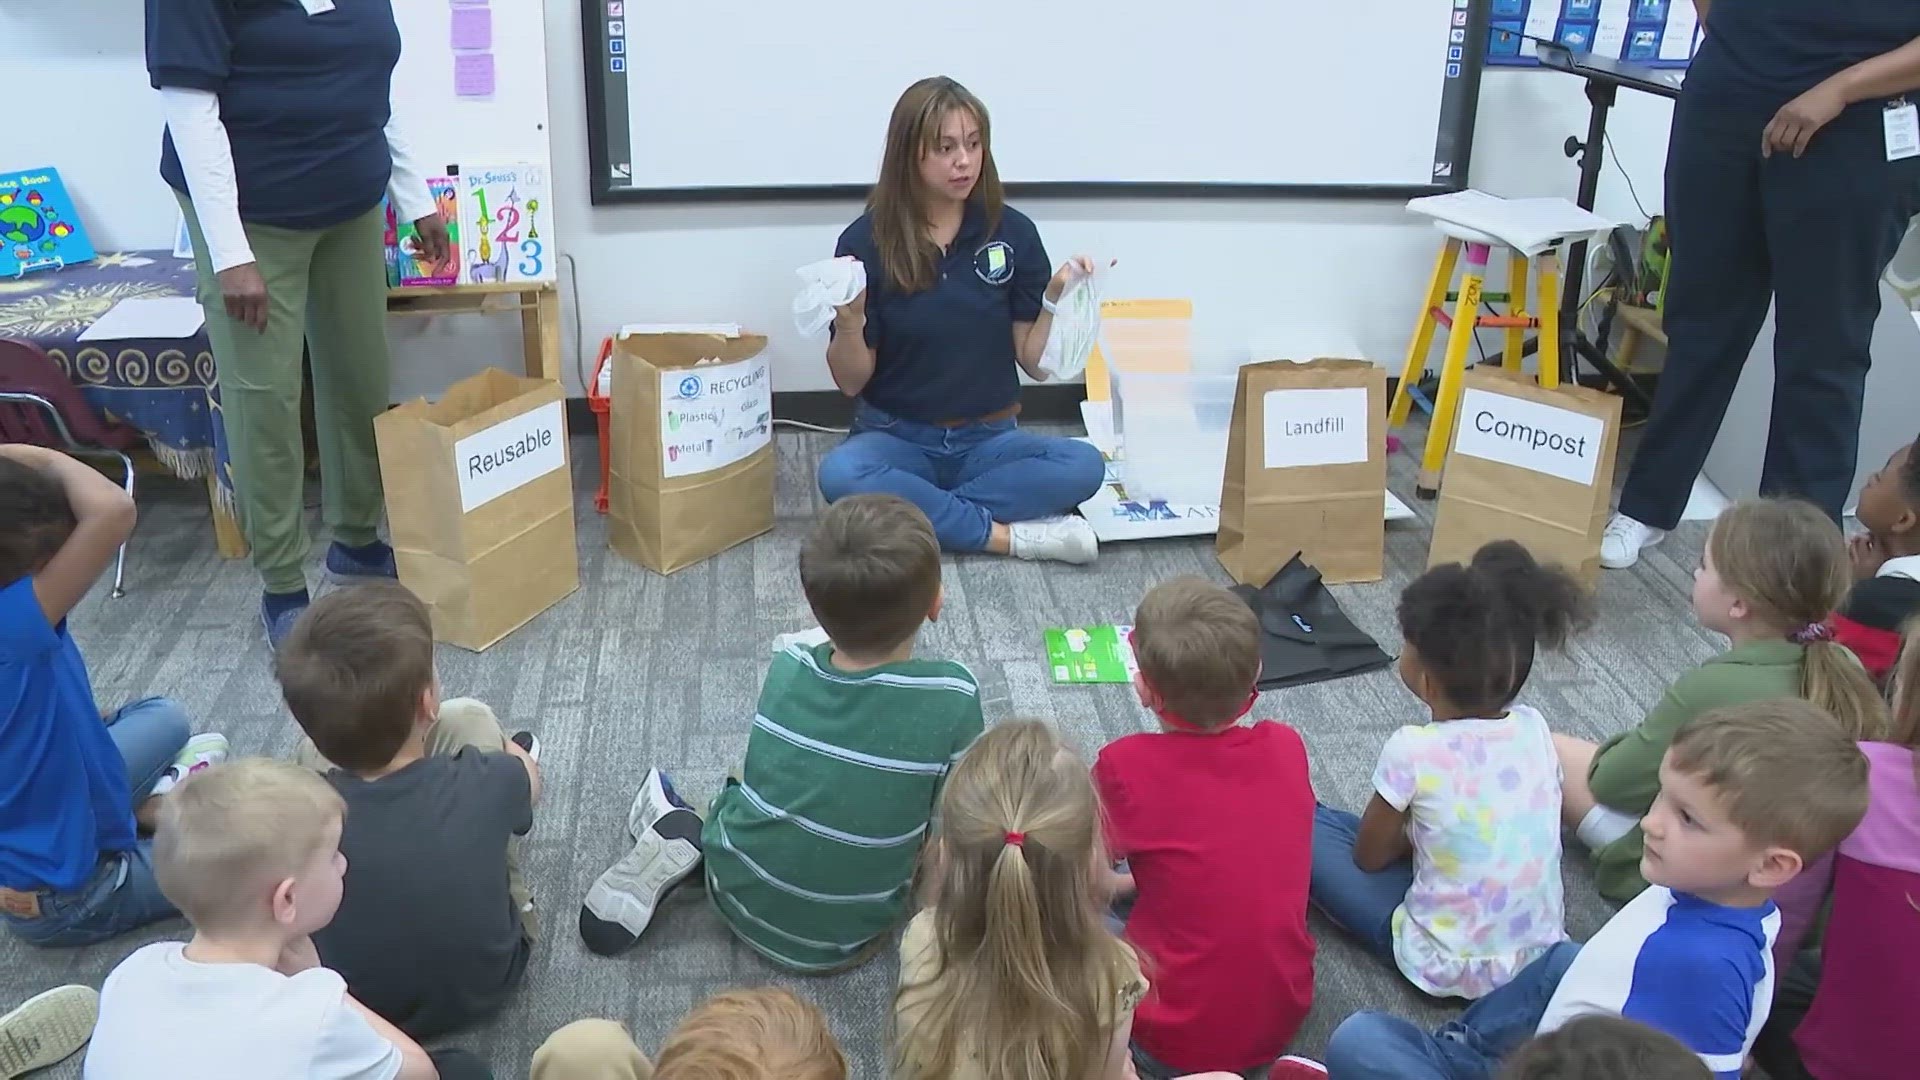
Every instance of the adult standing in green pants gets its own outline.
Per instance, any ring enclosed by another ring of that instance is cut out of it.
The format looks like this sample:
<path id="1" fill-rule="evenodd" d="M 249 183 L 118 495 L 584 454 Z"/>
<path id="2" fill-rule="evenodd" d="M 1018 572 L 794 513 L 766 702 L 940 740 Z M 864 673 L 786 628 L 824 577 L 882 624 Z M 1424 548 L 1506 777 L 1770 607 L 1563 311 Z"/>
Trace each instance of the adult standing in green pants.
<path id="1" fill-rule="evenodd" d="M 147 62 L 152 85 L 161 92 L 167 124 L 160 171 L 184 210 L 199 269 L 199 292 L 214 350 L 240 520 L 264 585 L 260 617 L 275 648 L 309 600 L 305 567 L 310 541 L 303 512 L 302 357 L 310 354 L 323 487 L 323 516 L 334 537 L 324 560 L 328 574 L 350 577 L 395 577 L 393 551 L 377 536 L 383 503 L 372 421 L 389 403 L 389 357 L 385 338 L 384 195 L 390 191 L 398 215 L 417 224 L 425 255 L 437 263 L 446 256 L 447 231 L 429 192 L 391 124 L 391 77 L 402 47 L 390 0 L 146 0 Z"/>

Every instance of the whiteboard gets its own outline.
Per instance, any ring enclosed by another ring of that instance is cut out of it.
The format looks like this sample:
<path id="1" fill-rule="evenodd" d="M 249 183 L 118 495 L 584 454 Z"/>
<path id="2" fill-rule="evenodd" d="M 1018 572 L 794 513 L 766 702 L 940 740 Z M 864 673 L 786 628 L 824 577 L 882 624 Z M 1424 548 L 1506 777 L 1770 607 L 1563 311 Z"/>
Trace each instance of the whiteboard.
<path id="1" fill-rule="evenodd" d="M 682 197 L 845 195 L 873 183 L 890 108 L 904 87 L 927 74 L 950 74 L 981 96 L 992 114 L 994 154 L 1005 182 L 1092 193 L 1111 186 L 1176 194 L 1223 188 L 1393 194 L 1452 190 L 1464 181 L 1486 31 L 1487 0 L 1193 0 L 1172 4 L 1127 0 L 974 0 L 968 3 L 832 0 L 801 4 L 724 0 L 695 4 L 650 0 L 582 0 L 594 201 Z"/>
<path id="2" fill-rule="evenodd" d="M 394 0 L 392 8 L 402 36 L 402 57 L 394 73 L 392 87 L 393 108 L 419 166 L 431 176 L 448 174 L 460 164 L 550 164 L 544 0 L 492 0 L 456 5 L 447 0 Z M 454 49 L 454 12 L 462 8 L 486 12 L 491 34 L 488 47 Z M 458 57 L 491 56 L 493 76 L 491 93 L 461 95 L 455 79 Z"/>

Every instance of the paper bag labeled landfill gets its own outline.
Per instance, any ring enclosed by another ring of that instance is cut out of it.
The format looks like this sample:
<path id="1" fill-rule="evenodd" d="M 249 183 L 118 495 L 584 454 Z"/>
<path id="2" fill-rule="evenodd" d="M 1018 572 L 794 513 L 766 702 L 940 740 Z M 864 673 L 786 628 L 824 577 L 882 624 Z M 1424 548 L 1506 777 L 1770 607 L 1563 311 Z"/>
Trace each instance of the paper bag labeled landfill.
<path id="1" fill-rule="evenodd" d="M 1481 366 L 1466 373 L 1453 444 L 1444 471 L 1428 564 L 1469 561 L 1479 546 L 1499 538 L 1518 541 L 1543 563 L 1559 563 L 1590 587 L 1597 583 L 1601 539 L 1608 517 L 1621 415 L 1621 399 L 1579 386 L 1543 389 L 1529 376 Z"/>
<path id="2" fill-rule="evenodd" d="M 773 523 L 774 454 L 771 436 L 771 372 L 766 358 L 760 356 L 767 338 L 753 334 L 660 333 L 623 335 L 614 342 L 610 437 L 609 529 L 611 546 L 624 557 L 666 575 L 770 530 Z"/>
<path id="3" fill-rule="evenodd" d="M 476 651 L 486 649 L 578 588 L 579 580 L 563 391 L 557 382 L 518 377 L 491 368 L 454 384 L 438 401 L 414 400 L 377 417 L 374 427 L 400 581 L 428 605 L 436 639 Z"/>
<path id="4" fill-rule="evenodd" d="M 1365 360 L 1323 359 L 1304 363 L 1281 360 L 1247 365 L 1240 368 L 1229 432 L 1216 551 L 1223 566 L 1236 581 L 1259 588 L 1297 555 L 1318 569 L 1328 583 L 1380 580 L 1383 575 L 1384 541 L 1386 372 Z"/>

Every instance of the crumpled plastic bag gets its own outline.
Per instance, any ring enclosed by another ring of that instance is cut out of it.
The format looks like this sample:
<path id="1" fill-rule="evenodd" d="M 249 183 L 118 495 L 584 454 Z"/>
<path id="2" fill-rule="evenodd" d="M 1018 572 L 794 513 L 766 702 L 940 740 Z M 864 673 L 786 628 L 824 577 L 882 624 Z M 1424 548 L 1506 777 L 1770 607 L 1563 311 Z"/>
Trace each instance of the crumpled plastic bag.
<path id="1" fill-rule="evenodd" d="M 854 256 L 842 256 L 806 265 L 795 271 L 803 284 L 794 299 L 792 307 L 796 328 L 802 336 L 811 337 L 819 335 L 831 324 L 836 309 L 849 303 L 867 287 L 865 266 Z"/>
<path id="2" fill-rule="evenodd" d="M 1068 283 L 1056 305 L 1047 341 L 1038 366 L 1050 381 L 1070 379 L 1082 373 L 1098 340 L 1100 327 L 1103 271 L 1098 267 L 1091 273 L 1077 277 Z"/>

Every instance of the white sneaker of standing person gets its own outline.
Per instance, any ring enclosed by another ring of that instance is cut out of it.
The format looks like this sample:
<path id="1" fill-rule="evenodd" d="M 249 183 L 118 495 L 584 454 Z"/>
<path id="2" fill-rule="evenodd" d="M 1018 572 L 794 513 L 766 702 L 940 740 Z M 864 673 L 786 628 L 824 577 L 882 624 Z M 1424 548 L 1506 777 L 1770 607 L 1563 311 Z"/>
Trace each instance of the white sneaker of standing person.
<path id="1" fill-rule="evenodd" d="M 1643 549 L 1655 546 L 1667 536 L 1667 532 L 1647 525 L 1626 515 L 1616 512 L 1605 527 L 1601 544 L 1600 565 L 1608 569 L 1624 569 L 1636 564 Z"/>
<path id="2" fill-rule="evenodd" d="M 1009 524 L 1009 550 L 1014 557 L 1026 560 L 1053 561 L 1084 565 L 1094 562 L 1098 553 L 1098 540 L 1091 524 L 1080 516 L 1066 515 Z"/>

